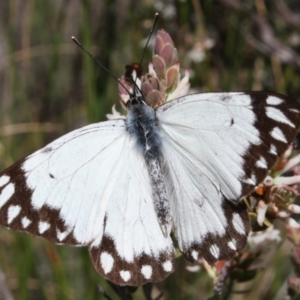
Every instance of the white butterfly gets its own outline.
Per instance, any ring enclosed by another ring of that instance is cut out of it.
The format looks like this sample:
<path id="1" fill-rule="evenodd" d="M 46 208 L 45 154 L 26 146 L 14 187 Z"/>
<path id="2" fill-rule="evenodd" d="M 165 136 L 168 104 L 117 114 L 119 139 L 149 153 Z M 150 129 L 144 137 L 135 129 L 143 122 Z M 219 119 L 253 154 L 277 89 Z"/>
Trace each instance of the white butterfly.
<path id="1" fill-rule="evenodd" d="M 143 97 L 133 97 L 127 102 L 128 114 L 126 119 L 112 120 L 90 125 L 66 134 L 35 153 L 21 160 L 0 174 L 0 223 L 6 227 L 40 236 L 58 244 L 88 246 L 93 263 L 98 272 L 116 284 L 137 286 L 147 282 L 160 281 L 174 271 L 174 251 L 171 237 L 172 231 L 181 252 L 191 261 L 196 261 L 201 254 L 210 264 L 220 259 L 228 260 L 238 251 L 243 249 L 246 243 L 250 225 L 246 207 L 240 199 L 252 192 L 255 186 L 262 181 L 277 159 L 293 140 L 300 123 L 300 105 L 287 97 L 273 93 L 252 92 L 248 93 L 209 93 L 190 95 L 172 101 L 159 107 L 155 110 L 145 104 Z"/>

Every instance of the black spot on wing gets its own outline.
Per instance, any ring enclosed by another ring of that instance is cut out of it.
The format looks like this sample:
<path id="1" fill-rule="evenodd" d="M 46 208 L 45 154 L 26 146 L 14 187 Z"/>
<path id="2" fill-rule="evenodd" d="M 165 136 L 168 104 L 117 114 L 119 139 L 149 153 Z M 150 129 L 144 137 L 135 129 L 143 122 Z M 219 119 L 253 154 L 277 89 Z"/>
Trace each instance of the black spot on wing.
<path id="1" fill-rule="evenodd" d="M 52 147 L 48 147 L 50 146 L 46 147 L 42 149 L 41 150 L 42 153 L 47 153 L 52 151 Z"/>

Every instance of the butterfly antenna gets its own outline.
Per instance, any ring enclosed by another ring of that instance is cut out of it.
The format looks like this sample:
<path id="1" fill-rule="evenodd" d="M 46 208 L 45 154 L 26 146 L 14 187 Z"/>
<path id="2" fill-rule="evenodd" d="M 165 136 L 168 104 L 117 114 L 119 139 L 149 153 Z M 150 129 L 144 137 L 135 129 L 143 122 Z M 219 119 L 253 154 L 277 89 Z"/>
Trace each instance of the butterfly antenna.
<path id="1" fill-rule="evenodd" d="M 155 13 L 153 24 L 150 30 L 145 46 L 140 60 L 140 65 L 141 65 L 144 58 L 147 47 L 149 43 L 150 39 L 152 35 L 158 19 L 159 14 L 157 13 Z"/>
<path id="2" fill-rule="evenodd" d="M 79 42 L 76 37 L 73 36 L 71 37 L 74 43 L 76 44 L 85 52 L 97 63 L 101 66 L 102 70 L 103 69 L 114 79 L 124 88 L 129 95 L 130 95 L 130 92 L 128 90 L 117 77 L 110 72 L 103 64 L 99 61 Z"/>
<path id="3" fill-rule="evenodd" d="M 141 57 L 140 62 L 139 64 L 141 65 L 144 58 L 147 47 L 149 43 L 150 39 L 152 35 L 158 19 L 159 15 L 159 13 L 155 13 L 153 24 L 150 30 L 145 46 Z M 142 94 L 140 95 L 143 95 L 142 91 L 140 89 L 137 85 L 137 83 L 136 85 L 137 75 L 134 81 L 134 85 L 137 90 Z"/>

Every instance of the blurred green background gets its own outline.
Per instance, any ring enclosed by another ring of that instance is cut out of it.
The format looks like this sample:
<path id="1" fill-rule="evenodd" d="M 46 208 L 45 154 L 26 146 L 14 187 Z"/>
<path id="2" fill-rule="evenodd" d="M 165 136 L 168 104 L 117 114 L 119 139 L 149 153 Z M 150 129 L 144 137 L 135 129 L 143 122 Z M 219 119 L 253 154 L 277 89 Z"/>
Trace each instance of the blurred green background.
<path id="1" fill-rule="evenodd" d="M 145 39 L 148 35 L 156 11 L 160 16 L 153 38 L 157 29 L 165 29 L 172 37 L 178 50 L 182 73 L 186 68 L 190 71 L 192 92 L 265 90 L 280 92 L 299 100 L 300 96 L 300 0 L 283 1 L 203 0 L 186 1 L 182 0 L 157 1 L 107 0 L 60 0 L 47 1 L 27 0 L 0 0 L 0 170 L 4 169 L 17 160 L 33 152 L 64 133 L 90 123 L 105 120 L 105 115 L 111 112 L 112 105 L 116 103 L 119 110 L 117 83 L 99 67 L 71 41 L 70 36 L 75 35 L 117 78 L 123 74 L 125 65 L 140 60 Z M 6 278 L 6 283 L 15 299 L 106 299 L 99 293 L 99 285 L 114 299 L 118 298 L 103 278 L 94 270 L 86 248 L 59 247 L 41 239 L 0 228 L 0 267 Z M 212 281 L 204 270 L 194 273 L 186 271 L 187 261 L 179 257 L 177 271 L 154 289 L 163 291 L 163 299 L 205 299 L 212 292 Z M 276 286 L 271 284 L 242 295 L 233 296 L 229 299 L 275 299 L 289 271 L 288 258 L 278 274 Z M 152 49 L 149 45 L 144 62 L 144 70 L 151 59 Z M 144 299 L 141 288 L 132 296 L 136 299 Z"/>

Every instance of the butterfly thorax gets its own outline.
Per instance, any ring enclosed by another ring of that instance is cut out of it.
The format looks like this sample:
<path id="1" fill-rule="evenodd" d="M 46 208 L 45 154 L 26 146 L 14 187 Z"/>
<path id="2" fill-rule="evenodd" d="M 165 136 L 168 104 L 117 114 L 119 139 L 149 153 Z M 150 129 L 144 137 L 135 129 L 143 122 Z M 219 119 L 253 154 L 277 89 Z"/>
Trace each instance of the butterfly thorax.
<path id="1" fill-rule="evenodd" d="M 162 160 L 161 147 L 161 140 L 159 132 L 159 123 L 156 117 L 155 110 L 147 105 L 139 97 L 130 100 L 129 111 L 126 120 L 126 127 L 127 131 L 136 141 L 137 151 L 141 151 L 145 159 L 152 186 L 154 206 L 160 224 L 165 235 L 165 236 L 169 235 L 171 228 L 170 206 L 167 194 L 164 180 L 161 165 Z"/>
<path id="2" fill-rule="evenodd" d="M 154 109 L 150 107 L 142 102 L 136 102 L 140 100 L 133 99 L 129 101 L 131 102 L 126 120 L 126 124 L 127 130 L 129 134 L 136 138 L 137 146 L 143 153 L 147 161 L 148 160 L 155 157 L 161 156 L 160 155 L 161 139 L 159 134 L 158 121 L 156 117 Z"/>

